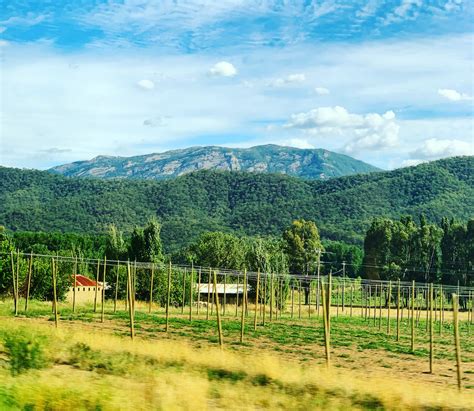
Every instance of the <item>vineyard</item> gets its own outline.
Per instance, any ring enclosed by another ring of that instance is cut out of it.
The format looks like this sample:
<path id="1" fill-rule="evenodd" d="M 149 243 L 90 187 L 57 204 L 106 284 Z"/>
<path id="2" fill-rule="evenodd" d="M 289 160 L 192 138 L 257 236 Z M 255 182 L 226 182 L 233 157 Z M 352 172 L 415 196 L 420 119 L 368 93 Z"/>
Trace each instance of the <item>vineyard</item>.
<path id="1" fill-rule="evenodd" d="M 6 300 L 1 309 L 3 317 L 11 316 L 38 321 L 51 320 L 57 328 L 70 328 L 74 324 L 87 325 L 90 329 L 137 339 L 173 338 L 197 344 L 219 345 L 221 349 L 246 350 L 254 348 L 280 356 L 323 365 L 329 368 L 357 369 L 362 366 L 372 372 L 385 370 L 420 381 L 453 386 L 468 391 L 474 389 L 473 288 L 399 281 L 380 281 L 346 277 L 344 268 L 326 275 L 309 276 L 227 270 L 170 264 L 164 265 L 140 262 L 79 259 L 64 256 L 13 253 L 1 257 L 12 268 L 13 301 Z M 33 297 L 40 287 L 47 289 L 48 301 L 39 301 Z M 80 283 L 83 278 L 88 280 L 87 286 Z"/>

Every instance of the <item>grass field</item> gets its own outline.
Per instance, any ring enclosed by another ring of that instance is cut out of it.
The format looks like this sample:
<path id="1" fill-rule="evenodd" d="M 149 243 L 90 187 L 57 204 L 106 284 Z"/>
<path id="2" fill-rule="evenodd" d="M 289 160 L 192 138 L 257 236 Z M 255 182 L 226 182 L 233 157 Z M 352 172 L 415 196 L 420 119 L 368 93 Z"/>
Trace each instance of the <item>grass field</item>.
<path id="1" fill-rule="evenodd" d="M 248 409 L 474 409 L 474 337 L 464 321 L 461 330 L 463 373 L 463 391 L 460 395 L 456 389 L 456 369 L 454 359 L 452 325 L 445 322 L 441 336 L 435 327 L 434 374 L 428 374 L 429 344 L 423 314 L 416 330 L 415 352 L 410 351 L 410 331 L 406 316 L 402 324 L 400 341 L 396 341 L 394 319 L 391 325 L 391 335 L 387 336 L 387 321 L 364 320 L 355 314 L 351 319 L 346 313 L 333 313 L 331 343 L 332 365 L 330 371 L 325 368 L 322 323 L 314 312 L 310 320 L 307 313 L 300 319 L 291 319 L 288 312 L 280 319 L 269 322 L 253 331 L 253 314 L 250 310 L 243 344 L 239 342 L 241 319 L 229 314 L 223 320 L 224 350 L 219 349 L 214 315 L 207 321 L 204 308 L 197 319 L 194 308 L 192 323 L 188 318 L 188 308 L 183 316 L 179 308 L 171 311 L 169 333 L 164 332 L 165 320 L 163 310 L 156 307 L 148 315 L 146 304 L 136 304 L 136 339 L 132 343 L 128 336 L 128 315 L 121 302 L 120 310 L 113 314 L 111 303 L 106 306 L 105 323 L 100 322 L 100 310 L 94 314 L 91 306 L 79 307 L 74 315 L 66 304 L 59 304 L 60 320 L 58 330 L 54 328 L 50 303 L 31 302 L 29 312 L 13 319 L 11 301 L 1 302 L 0 409 L 205 409 L 209 408 Z M 31 369 L 14 359 L 21 356 L 31 359 Z"/>

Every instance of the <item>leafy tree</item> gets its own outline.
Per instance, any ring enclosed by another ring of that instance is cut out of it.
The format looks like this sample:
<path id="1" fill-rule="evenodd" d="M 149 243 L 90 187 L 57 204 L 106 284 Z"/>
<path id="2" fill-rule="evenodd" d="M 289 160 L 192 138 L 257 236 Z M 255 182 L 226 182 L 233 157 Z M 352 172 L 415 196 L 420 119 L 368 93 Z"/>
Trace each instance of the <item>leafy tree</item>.
<path id="1" fill-rule="evenodd" d="M 105 251 L 108 259 L 117 260 L 122 260 L 126 255 L 127 249 L 121 230 L 120 232 L 114 223 L 109 226 L 108 237 L 107 235 L 106 246 Z"/>
<path id="2" fill-rule="evenodd" d="M 9 256 L 15 249 L 13 242 L 10 236 L 8 235 L 3 226 L 0 226 L 0 294 L 6 293 L 11 291 L 13 294 L 13 282 L 11 265 L 11 261 Z"/>
<path id="3" fill-rule="evenodd" d="M 314 222 L 303 220 L 295 220 L 283 233 L 283 237 L 287 254 L 289 259 L 290 272 L 303 274 L 307 276 L 315 271 L 318 260 L 318 252 L 324 250 L 319 236 L 319 232 Z M 309 301 L 309 283 L 305 285 L 305 297 L 306 305 Z"/>

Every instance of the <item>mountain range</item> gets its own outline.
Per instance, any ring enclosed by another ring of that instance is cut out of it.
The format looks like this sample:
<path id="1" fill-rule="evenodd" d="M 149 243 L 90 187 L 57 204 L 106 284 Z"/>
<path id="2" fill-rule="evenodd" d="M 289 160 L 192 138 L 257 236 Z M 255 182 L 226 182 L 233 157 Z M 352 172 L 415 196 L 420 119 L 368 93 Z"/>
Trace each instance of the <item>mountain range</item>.
<path id="1" fill-rule="evenodd" d="M 129 157 L 105 156 L 99 156 L 87 161 L 79 161 L 54 167 L 48 171 L 68 176 L 104 178 L 159 179 L 170 178 L 201 170 L 217 170 L 279 173 L 309 179 L 324 179 L 367 172 L 380 171 L 380 169 L 348 156 L 321 149 L 302 149 L 273 145 L 262 145 L 249 148 L 230 148 L 215 146 L 195 147 L 152 154 Z"/>
<path id="2" fill-rule="evenodd" d="M 137 225 L 143 225 L 151 216 L 156 216 L 162 221 L 162 236 L 165 247 L 170 251 L 175 250 L 191 241 L 203 232 L 218 230 L 244 235 L 277 235 L 296 218 L 303 218 L 315 221 L 320 229 L 323 238 L 360 243 L 373 217 L 398 218 L 406 214 L 417 218 L 423 212 L 430 221 L 439 221 L 443 217 L 465 220 L 474 216 L 474 157 L 465 156 L 441 160 L 402 169 L 320 180 L 307 180 L 279 174 L 204 170 L 165 180 L 106 180 L 59 176 L 45 171 L 25 170 L 0 167 L 0 224 L 12 230 L 51 231 L 70 231 L 94 233 L 105 233 L 108 224 L 114 223 L 127 233 Z"/>

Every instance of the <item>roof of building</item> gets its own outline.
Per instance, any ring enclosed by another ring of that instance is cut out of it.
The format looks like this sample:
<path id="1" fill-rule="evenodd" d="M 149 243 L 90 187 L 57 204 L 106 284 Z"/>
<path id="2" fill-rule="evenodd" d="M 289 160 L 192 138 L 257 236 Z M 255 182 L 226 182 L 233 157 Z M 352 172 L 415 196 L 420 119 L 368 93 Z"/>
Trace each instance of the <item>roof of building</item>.
<path id="1" fill-rule="evenodd" d="M 76 275 L 76 282 L 75 286 L 88 286 L 86 287 L 92 286 L 96 287 L 96 281 L 89 278 L 83 275 L 77 274 Z M 100 286 L 101 284 L 99 283 L 98 285 Z M 74 274 L 72 277 L 74 278 Z"/>
<path id="2" fill-rule="evenodd" d="M 225 284 L 225 293 L 228 294 L 243 294 L 243 285 L 241 284 Z M 204 294 L 208 293 L 208 284 L 201 284 L 199 287 L 199 292 L 200 294 Z M 218 294 L 224 294 L 224 284 L 217 284 L 217 285 L 216 289 Z M 213 284 L 210 284 L 209 293 L 213 293 L 214 288 Z"/>

